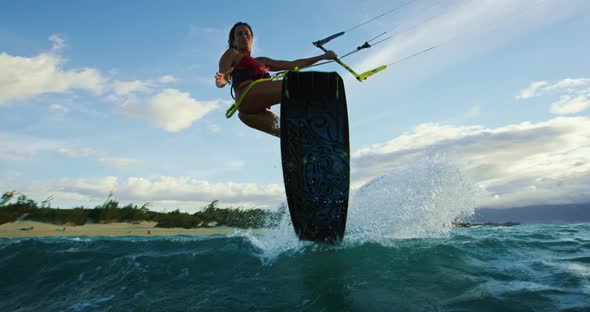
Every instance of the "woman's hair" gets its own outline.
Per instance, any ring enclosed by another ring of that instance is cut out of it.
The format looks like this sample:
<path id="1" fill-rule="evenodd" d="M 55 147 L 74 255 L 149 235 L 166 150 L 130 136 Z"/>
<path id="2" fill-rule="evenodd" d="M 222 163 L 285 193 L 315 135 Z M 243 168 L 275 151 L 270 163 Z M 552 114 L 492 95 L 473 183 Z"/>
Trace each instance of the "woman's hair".
<path id="1" fill-rule="evenodd" d="M 230 48 L 234 48 L 233 43 L 235 39 L 234 32 L 237 27 L 243 25 L 249 28 L 252 37 L 254 37 L 252 30 L 252 28 L 247 23 L 243 22 L 239 21 L 241 22 L 237 22 L 231 29 L 229 33 L 228 46 Z"/>

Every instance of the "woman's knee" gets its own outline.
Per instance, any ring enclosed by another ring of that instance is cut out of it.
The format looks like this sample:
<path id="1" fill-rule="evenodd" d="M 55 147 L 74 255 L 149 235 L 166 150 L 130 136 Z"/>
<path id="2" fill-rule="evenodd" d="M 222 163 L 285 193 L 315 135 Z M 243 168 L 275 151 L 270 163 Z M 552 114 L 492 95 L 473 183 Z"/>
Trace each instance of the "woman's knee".
<path id="1" fill-rule="evenodd" d="M 248 125 L 254 120 L 255 116 L 254 115 L 256 114 L 247 113 L 240 111 L 238 113 L 238 118 L 244 123 Z"/>
<path id="2" fill-rule="evenodd" d="M 238 114 L 239 119 L 248 126 L 252 128 L 257 129 L 275 136 L 280 137 L 280 130 L 278 124 L 278 117 L 269 111 L 265 111 L 259 112 L 254 114 L 246 113 L 240 111 Z"/>
<path id="3" fill-rule="evenodd" d="M 258 128 L 260 127 L 260 121 L 263 120 L 263 112 L 253 113 L 239 111 L 238 116 L 241 121 L 247 125 L 251 127 Z"/>

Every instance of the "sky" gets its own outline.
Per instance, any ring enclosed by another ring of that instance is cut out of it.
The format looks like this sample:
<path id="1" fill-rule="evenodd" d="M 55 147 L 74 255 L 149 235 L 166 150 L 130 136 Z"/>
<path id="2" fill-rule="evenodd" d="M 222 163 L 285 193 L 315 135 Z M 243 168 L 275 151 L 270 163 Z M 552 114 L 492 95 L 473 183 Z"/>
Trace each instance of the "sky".
<path id="1" fill-rule="evenodd" d="M 455 165 L 478 190 L 477 206 L 499 208 L 533 205 L 590 202 L 590 41 L 586 31 L 590 28 L 590 2 L 583 0 L 400 0 L 236 1 L 229 3 L 214 1 L 21 1 L 0 1 L 0 192 L 14 190 L 38 201 L 51 198 L 52 207 L 92 207 L 103 202 L 111 192 L 120 203 L 150 203 L 153 210 L 198 211 L 214 199 L 229 207 L 276 209 L 285 201 L 279 140 L 244 126 L 237 118 L 225 119 L 224 112 L 232 102 L 229 87 L 217 89 L 214 80 L 220 57 L 227 48 L 228 31 L 237 20 L 251 24 L 254 35 L 253 55 L 287 61 L 321 54 L 312 42 L 351 28 L 392 9 L 399 9 L 350 31 L 326 45 L 341 56 L 384 31 L 392 38 L 344 59 L 357 73 L 391 63 L 433 46 L 439 47 L 394 65 L 361 83 L 334 63 L 312 69 L 338 72 L 344 78 L 349 112 L 351 152 L 351 186 L 353 192 L 370 181 L 405 167 L 438 159 Z"/>

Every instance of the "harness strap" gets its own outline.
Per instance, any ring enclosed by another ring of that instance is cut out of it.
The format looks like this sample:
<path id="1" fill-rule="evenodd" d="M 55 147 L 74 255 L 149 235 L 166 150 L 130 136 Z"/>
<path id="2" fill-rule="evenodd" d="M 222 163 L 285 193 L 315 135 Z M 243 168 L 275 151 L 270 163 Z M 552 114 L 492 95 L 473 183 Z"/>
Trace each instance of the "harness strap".
<path id="1" fill-rule="evenodd" d="M 241 82 L 249 80 L 255 81 L 260 79 L 267 78 L 271 78 L 271 76 L 268 72 L 264 71 L 262 77 L 253 77 L 250 73 L 250 69 L 246 67 L 239 67 L 234 70 L 231 75 L 231 84 L 230 93 L 231 97 L 235 100 L 234 91 L 236 91 L 239 86 Z"/>
<path id="2" fill-rule="evenodd" d="M 227 119 L 231 118 L 234 114 L 239 108 L 239 107 L 243 102 L 246 96 L 250 90 L 255 85 L 260 82 L 276 80 L 284 77 L 288 72 L 293 71 L 299 71 L 298 67 L 295 67 L 295 68 L 288 70 L 282 72 L 272 77 L 259 79 L 251 82 L 242 93 L 237 101 L 232 104 L 226 112 L 225 115 Z"/>

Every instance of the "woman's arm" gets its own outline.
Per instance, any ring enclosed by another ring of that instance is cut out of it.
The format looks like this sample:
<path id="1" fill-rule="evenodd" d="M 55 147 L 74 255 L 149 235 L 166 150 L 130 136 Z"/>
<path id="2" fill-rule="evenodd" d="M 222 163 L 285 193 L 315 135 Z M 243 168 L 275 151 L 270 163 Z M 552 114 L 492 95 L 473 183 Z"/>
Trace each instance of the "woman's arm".
<path id="1" fill-rule="evenodd" d="M 329 51 L 321 55 L 309 58 L 300 59 L 292 61 L 275 60 L 265 57 L 260 57 L 255 59 L 264 67 L 268 67 L 270 71 L 277 71 L 291 69 L 295 67 L 304 68 L 314 64 L 322 60 L 329 60 L 337 58 L 336 54 L 332 51 Z"/>
<path id="2" fill-rule="evenodd" d="M 236 57 L 239 53 L 235 48 L 229 48 L 222 56 L 219 62 L 219 71 L 216 73 L 215 78 L 216 86 L 219 88 L 223 88 L 227 84 L 229 80 L 229 76 L 233 70 L 234 65 Z"/>

